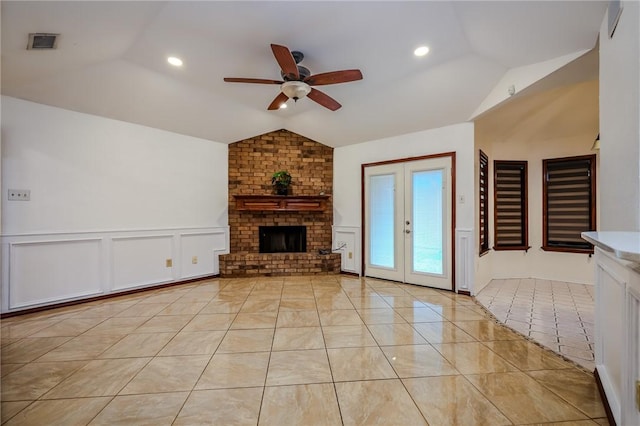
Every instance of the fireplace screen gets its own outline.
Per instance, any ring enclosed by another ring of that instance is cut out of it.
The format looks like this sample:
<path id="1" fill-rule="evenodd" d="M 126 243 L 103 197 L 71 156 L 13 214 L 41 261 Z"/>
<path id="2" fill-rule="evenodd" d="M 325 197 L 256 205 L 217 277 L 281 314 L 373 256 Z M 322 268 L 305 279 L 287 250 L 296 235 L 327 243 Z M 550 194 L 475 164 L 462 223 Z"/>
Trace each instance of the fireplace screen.
<path id="1" fill-rule="evenodd" d="M 259 226 L 259 249 L 260 253 L 304 252 L 306 252 L 306 226 Z"/>

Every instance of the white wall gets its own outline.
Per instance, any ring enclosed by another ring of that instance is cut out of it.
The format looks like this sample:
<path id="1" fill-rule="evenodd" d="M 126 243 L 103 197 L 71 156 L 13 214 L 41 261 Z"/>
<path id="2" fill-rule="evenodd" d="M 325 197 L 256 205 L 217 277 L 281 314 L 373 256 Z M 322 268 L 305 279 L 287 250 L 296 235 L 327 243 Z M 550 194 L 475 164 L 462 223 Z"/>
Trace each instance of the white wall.
<path id="1" fill-rule="evenodd" d="M 519 93 L 536 83 L 542 79 L 588 52 L 588 50 L 582 50 L 545 61 L 509 69 L 495 86 L 490 93 L 471 116 L 470 119 L 474 119 L 493 108 L 508 100 L 513 95 L 509 94 L 511 87 L 515 93 Z"/>
<path id="2" fill-rule="evenodd" d="M 4 235 L 11 234 L 191 227 L 227 226 L 227 145 L 123 122 L 56 108 L 2 96 L 2 195 L 9 189 L 31 189 L 31 202 L 3 202 L 2 227 Z"/>
<path id="3" fill-rule="evenodd" d="M 334 149 L 334 228 L 338 229 L 342 227 L 361 230 L 361 165 L 367 163 L 428 155 L 446 152 L 456 152 L 456 194 L 458 199 L 456 209 L 456 229 L 474 229 L 474 223 L 474 185 L 473 165 L 474 155 L 474 128 L 472 123 L 463 123 L 450 126 L 357 144 Z M 361 259 L 360 247 L 346 247 L 346 252 L 352 251 L 356 259 Z M 357 263 L 355 272 L 360 273 L 361 264 Z M 459 202 L 461 195 L 465 200 L 464 205 Z"/>
<path id="4" fill-rule="evenodd" d="M 598 81 L 588 81 L 520 98 L 509 103 L 477 120 L 475 130 L 476 154 L 475 169 L 478 174 L 478 149 L 482 149 L 489 157 L 489 239 L 491 248 L 494 242 L 493 161 L 498 160 L 510 160 L 527 161 L 528 173 L 528 235 L 530 250 L 526 251 L 491 251 L 476 260 L 476 291 L 480 291 L 491 279 L 514 278 L 533 278 L 593 284 L 593 261 L 587 254 L 554 252 L 542 250 L 542 181 L 542 160 L 546 159 L 596 154 L 591 148 L 598 132 Z M 476 201 L 475 221 L 479 220 Z M 600 197 L 597 190 L 596 201 Z M 475 247 L 476 255 L 480 248 Z"/>
<path id="5" fill-rule="evenodd" d="M 128 123 L 70 111 L 2 96 L 2 310 L 6 311 L 218 273 L 217 254 L 228 252 L 227 199 L 227 145 Z M 27 189 L 31 191 L 31 201 L 6 201 L 8 189 Z"/>
<path id="6" fill-rule="evenodd" d="M 606 16 L 603 22 L 600 34 L 600 84 L 601 186 L 601 231 L 640 231 L 640 58 L 640 4 L 636 1 L 622 1 L 623 10 L 613 38 L 609 39 Z"/>
<path id="7" fill-rule="evenodd" d="M 600 31 L 600 143 L 601 231 L 640 231 L 640 4 L 636 1 L 622 1 L 623 10 L 613 38 L 609 38 L 607 15 L 604 19 Z M 640 287 L 639 276 L 622 263 L 603 251 L 598 250 L 598 267 L 595 272 L 596 278 L 596 369 L 616 423 L 622 425 L 640 425 L 636 401 L 638 391 L 634 389 L 636 381 L 640 379 L 640 366 L 638 356 L 638 325 L 640 321 Z"/>
<path id="8" fill-rule="evenodd" d="M 590 136 L 544 141 L 534 146 L 517 144 L 509 146 L 494 143 L 493 154 L 490 158 L 490 175 L 493 175 L 493 160 L 526 160 L 528 164 L 528 206 L 529 244 L 531 248 L 527 251 L 491 251 L 479 259 L 479 263 L 490 262 L 490 279 L 521 278 L 533 278 L 589 284 L 593 284 L 593 258 L 587 254 L 546 251 L 542 250 L 542 174 L 542 159 L 595 154 L 589 150 L 593 142 Z M 491 202 L 489 215 L 490 241 L 492 246 L 494 229 L 493 218 L 493 202 Z M 482 277 L 478 276 L 476 290 L 480 291 L 487 283 L 486 271 L 482 271 Z M 493 194 L 493 176 L 489 183 Z"/>

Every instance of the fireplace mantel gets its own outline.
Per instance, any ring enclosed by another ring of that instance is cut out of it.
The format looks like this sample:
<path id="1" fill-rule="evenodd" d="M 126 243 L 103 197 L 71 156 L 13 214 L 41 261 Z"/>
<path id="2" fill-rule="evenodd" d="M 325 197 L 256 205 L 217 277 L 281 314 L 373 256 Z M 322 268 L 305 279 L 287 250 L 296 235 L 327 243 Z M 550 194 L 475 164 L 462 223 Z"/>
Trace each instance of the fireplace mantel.
<path id="1" fill-rule="evenodd" d="M 330 195 L 298 196 L 266 195 L 234 195 L 236 202 L 236 210 L 241 211 L 324 211 L 326 207 L 326 202 Z"/>

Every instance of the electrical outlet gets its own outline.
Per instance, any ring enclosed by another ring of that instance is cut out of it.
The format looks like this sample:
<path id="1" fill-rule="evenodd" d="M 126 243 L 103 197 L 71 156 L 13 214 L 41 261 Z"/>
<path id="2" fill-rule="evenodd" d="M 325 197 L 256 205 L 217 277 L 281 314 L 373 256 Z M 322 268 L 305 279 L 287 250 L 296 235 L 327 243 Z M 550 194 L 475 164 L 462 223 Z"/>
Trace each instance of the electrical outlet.
<path id="1" fill-rule="evenodd" d="M 8 200 L 13 201 L 30 201 L 30 190 L 23 190 L 9 189 L 8 192 Z"/>
<path id="2" fill-rule="evenodd" d="M 192 259 L 192 264 L 197 264 L 198 262 L 198 258 L 197 256 L 193 256 Z"/>
<path id="3" fill-rule="evenodd" d="M 351 259 L 353 258 L 353 253 L 351 252 L 348 253 L 348 258 Z"/>
<path id="4" fill-rule="evenodd" d="M 167 268 L 172 267 L 172 259 L 166 259 L 166 266 Z"/>

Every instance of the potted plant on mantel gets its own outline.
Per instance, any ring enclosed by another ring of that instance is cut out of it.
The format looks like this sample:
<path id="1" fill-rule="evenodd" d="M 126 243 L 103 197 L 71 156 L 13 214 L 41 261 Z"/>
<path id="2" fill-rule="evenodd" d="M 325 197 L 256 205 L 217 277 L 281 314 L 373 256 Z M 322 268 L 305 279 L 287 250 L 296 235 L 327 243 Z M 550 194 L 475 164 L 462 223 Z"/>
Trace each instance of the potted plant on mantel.
<path id="1" fill-rule="evenodd" d="M 271 181 L 277 195 L 288 195 L 288 189 L 291 183 L 292 178 L 288 171 L 284 170 L 276 171 L 272 176 L 272 181 Z"/>

